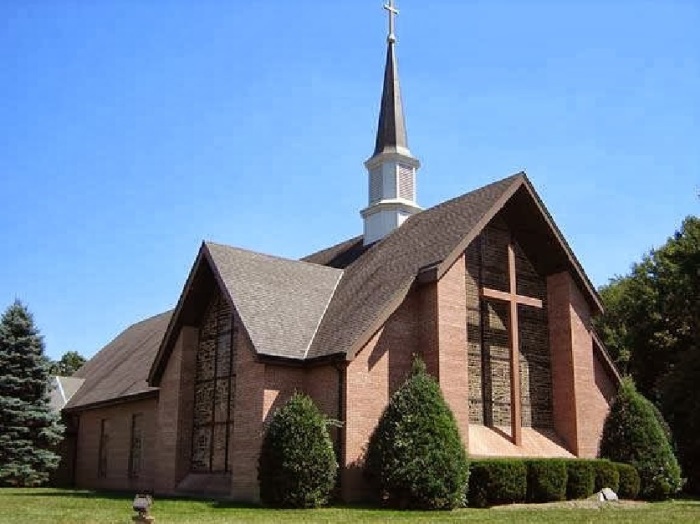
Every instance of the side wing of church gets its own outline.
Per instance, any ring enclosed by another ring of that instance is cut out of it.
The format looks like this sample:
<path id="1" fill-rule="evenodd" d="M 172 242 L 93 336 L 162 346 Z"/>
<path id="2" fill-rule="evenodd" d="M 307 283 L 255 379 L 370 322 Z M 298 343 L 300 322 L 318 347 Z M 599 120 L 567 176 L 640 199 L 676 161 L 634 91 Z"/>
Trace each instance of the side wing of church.
<path id="1" fill-rule="evenodd" d="M 424 359 L 456 417 L 464 444 L 471 456 L 596 457 L 604 419 L 620 378 L 590 323 L 601 310 L 600 298 L 525 174 L 519 173 L 423 211 L 416 203 L 415 181 L 420 164 L 408 148 L 398 78 L 392 17 L 375 151 L 367 162 L 369 195 L 362 235 L 299 260 L 290 260 L 207 242 L 203 242 L 175 309 L 130 326 L 75 374 L 85 381 L 63 410 L 69 427 L 71 476 L 76 487 L 153 491 L 160 494 L 200 494 L 258 501 L 257 464 L 265 422 L 296 390 L 309 394 L 323 412 L 343 424 L 332 433 L 341 466 L 340 490 L 344 501 L 362 500 L 369 495 L 361 471 L 364 447 L 390 397 L 406 377 L 416 355 Z"/>

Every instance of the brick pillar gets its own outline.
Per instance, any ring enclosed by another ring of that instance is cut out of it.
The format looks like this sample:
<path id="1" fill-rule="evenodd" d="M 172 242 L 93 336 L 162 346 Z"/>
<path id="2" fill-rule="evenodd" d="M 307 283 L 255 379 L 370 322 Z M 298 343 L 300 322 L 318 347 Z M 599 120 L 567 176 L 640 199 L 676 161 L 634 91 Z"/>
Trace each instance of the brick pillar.
<path id="1" fill-rule="evenodd" d="M 462 255 L 450 268 L 437 283 L 436 297 L 437 301 L 437 354 L 438 378 L 443 394 L 455 417 L 466 449 L 468 449 L 469 392 L 468 383 L 466 282 L 465 281 L 465 262 Z"/>
<path id="2" fill-rule="evenodd" d="M 192 428 L 191 423 L 194 392 L 194 376 L 198 331 L 196 327 L 186 326 L 182 327 L 161 379 L 157 412 L 157 427 L 156 470 L 155 489 L 157 493 L 169 494 L 173 492 L 188 470 Z"/>
<path id="3" fill-rule="evenodd" d="M 233 430 L 229 445 L 232 468 L 231 485 L 231 497 L 235 500 L 249 502 L 259 502 L 259 488 L 257 476 L 258 462 L 263 433 L 265 370 L 265 365 L 257 360 L 252 344 L 244 328 L 236 331 L 234 346 L 237 350 L 235 357 L 236 380 L 233 417 Z"/>
<path id="4" fill-rule="evenodd" d="M 598 392 L 595 383 L 592 338 L 590 332 L 590 309 L 585 299 L 567 271 L 548 276 L 547 282 L 550 346 L 552 358 L 553 413 L 555 428 L 571 452 L 580 457 L 596 457 L 598 443 L 598 428 L 587 419 L 587 408 Z"/>

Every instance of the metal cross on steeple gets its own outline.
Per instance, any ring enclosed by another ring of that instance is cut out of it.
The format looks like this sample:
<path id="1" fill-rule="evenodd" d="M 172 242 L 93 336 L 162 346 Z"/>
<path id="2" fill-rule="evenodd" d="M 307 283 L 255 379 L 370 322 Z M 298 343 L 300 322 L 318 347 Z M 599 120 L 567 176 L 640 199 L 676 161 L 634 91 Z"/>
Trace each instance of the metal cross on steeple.
<path id="1" fill-rule="evenodd" d="M 395 23 L 395 16 L 399 14 L 399 10 L 395 7 L 394 0 L 389 0 L 389 3 L 382 6 L 388 11 L 389 17 L 389 33 L 386 40 L 390 43 L 396 42 L 395 31 L 394 33 Z"/>

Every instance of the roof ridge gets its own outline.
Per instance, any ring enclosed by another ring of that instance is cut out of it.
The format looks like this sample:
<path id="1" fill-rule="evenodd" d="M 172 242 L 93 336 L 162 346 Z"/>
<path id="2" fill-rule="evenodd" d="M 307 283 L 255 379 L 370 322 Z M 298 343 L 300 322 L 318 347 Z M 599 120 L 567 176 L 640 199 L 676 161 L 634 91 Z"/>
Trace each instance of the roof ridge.
<path id="1" fill-rule="evenodd" d="M 441 202 L 429 208 L 425 209 L 416 215 L 417 216 L 433 210 L 445 207 L 469 196 L 475 193 L 506 182 L 510 180 L 514 180 L 520 177 L 527 177 L 524 170 L 495 181 L 472 190 L 457 196 Z M 408 220 L 414 217 L 409 217 Z"/>
<path id="2" fill-rule="evenodd" d="M 270 254 L 230 245 L 209 241 L 203 241 L 204 245 L 208 248 L 212 246 L 230 250 L 259 256 L 268 259 L 284 262 L 288 262 L 302 264 L 335 271 L 343 271 L 343 270 L 311 262 L 301 259 L 288 258 L 283 256 Z"/>

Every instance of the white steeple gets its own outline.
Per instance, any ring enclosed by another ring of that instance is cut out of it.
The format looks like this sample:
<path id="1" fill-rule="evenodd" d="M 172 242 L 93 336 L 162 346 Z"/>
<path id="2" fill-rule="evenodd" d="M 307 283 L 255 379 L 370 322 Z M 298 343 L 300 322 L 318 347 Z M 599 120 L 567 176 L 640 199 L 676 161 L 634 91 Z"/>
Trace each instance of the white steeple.
<path id="1" fill-rule="evenodd" d="M 393 0 L 383 7 L 389 12 L 389 33 L 387 39 L 387 51 L 382 96 L 374 154 L 364 163 L 369 175 L 368 206 L 360 212 L 364 222 L 364 245 L 368 245 L 379 240 L 401 225 L 405 219 L 421 210 L 416 203 L 416 172 L 420 165 L 419 160 L 412 156 L 408 148 L 395 52 L 394 16 L 398 13 Z"/>

